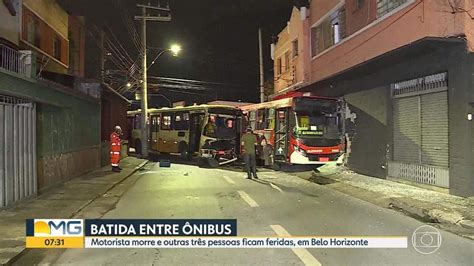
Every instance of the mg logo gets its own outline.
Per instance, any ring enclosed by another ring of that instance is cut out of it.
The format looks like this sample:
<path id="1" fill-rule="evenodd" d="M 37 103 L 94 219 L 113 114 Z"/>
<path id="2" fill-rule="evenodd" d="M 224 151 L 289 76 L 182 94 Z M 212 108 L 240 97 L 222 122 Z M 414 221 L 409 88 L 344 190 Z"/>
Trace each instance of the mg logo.
<path id="1" fill-rule="evenodd" d="M 77 219 L 34 219 L 34 236 L 83 236 L 83 220 Z"/>

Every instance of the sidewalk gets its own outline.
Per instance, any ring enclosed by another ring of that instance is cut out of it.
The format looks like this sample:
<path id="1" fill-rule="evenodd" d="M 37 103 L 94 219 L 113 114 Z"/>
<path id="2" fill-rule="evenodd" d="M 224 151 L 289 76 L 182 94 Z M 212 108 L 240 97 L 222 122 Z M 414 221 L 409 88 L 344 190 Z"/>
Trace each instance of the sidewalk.
<path id="1" fill-rule="evenodd" d="M 25 220 L 31 218 L 72 218 L 93 201 L 111 189 L 125 179 L 134 173 L 148 161 L 140 159 L 129 157 L 122 160 L 121 166 L 124 170 L 120 173 L 112 173 L 109 166 L 97 170 L 82 176 L 70 180 L 41 192 L 37 197 L 23 201 L 9 208 L 0 211 L 0 265 L 7 264 L 13 259 L 25 250 Z"/>
<path id="2" fill-rule="evenodd" d="M 466 198 L 451 195 L 414 186 L 388 180 L 371 177 L 355 173 L 345 168 L 330 165 L 319 168 L 319 173 L 314 172 L 308 175 L 298 175 L 301 177 L 363 200 L 383 207 L 390 208 L 400 211 L 409 216 L 428 223 L 435 223 L 444 229 L 468 238 L 474 239 L 474 197 Z"/>

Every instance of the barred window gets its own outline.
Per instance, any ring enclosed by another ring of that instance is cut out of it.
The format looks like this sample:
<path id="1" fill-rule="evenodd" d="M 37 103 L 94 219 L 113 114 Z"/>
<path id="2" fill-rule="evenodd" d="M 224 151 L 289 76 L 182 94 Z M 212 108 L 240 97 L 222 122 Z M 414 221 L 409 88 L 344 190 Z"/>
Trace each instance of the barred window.
<path id="1" fill-rule="evenodd" d="M 377 17 L 380 17 L 386 14 L 395 9 L 403 4 L 407 2 L 407 0 L 377 0 Z"/>

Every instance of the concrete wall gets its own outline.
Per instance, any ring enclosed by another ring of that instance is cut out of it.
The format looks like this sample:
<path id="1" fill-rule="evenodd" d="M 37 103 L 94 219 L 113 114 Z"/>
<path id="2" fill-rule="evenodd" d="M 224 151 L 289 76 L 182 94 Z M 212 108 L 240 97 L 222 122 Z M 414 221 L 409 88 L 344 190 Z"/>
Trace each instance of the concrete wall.
<path id="1" fill-rule="evenodd" d="M 68 73 L 77 77 L 83 78 L 85 75 L 85 35 L 86 30 L 84 17 L 72 16 L 72 14 L 69 18 L 69 46 L 70 50 L 69 55 L 69 69 Z"/>
<path id="2" fill-rule="evenodd" d="M 474 87 L 474 74 L 473 70 L 474 60 L 474 54 L 467 55 L 461 51 L 452 51 L 444 55 L 449 59 L 448 81 L 449 91 L 448 97 L 449 101 L 449 141 L 450 145 L 449 154 L 450 176 L 450 190 L 453 194 L 465 196 L 474 196 L 474 169 L 472 164 L 474 156 L 472 146 L 472 140 L 474 137 L 474 132 L 472 128 L 473 121 L 467 121 L 467 114 L 473 109 L 469 102 L 472 98 Z"/>
<path id="3" fill-rule="evenodd" d="M 6 7 L 3 2 L 0 2 L 0 16 L 1 20 L 0 27 L 0 43 L 2 38 L 3 39 L 10 43 L 11 43 L 17 46 L 19 45 L 19 39 L 21 28 L 21 8 L 16 15 L 17 16 L 12 16 Z"/>
<path id="4" fill-rule="evenodd" d="M 352 169 L 360 173 L 383 178 L 386 177 L 386 168 L 387 158 L 386 148 L 389 143 L 390 129 L 388 122 L 388 113 L 391 108 L 389 87 L 381 87 L 348 94 L 344 98 L 348 104 L 349 110 L 348 119 L 346 121 L 346 126 L 347 136 L 349 137 L 347 159 L 348 166 Z"/>
<path id="5" fill-rule="evenodd" d="M 91 98 L 60 89 L 49 87 L 30 79 L 23 78 L 0 72 L 0 93 L 28 99 L 37 102 L 37 138 L 38 184 L 40 189 L 59 182 L 65 179 L 77 176 L 100 166 L 100 102 Z"/>
<path id="6" fill-rule="evenodd" d="M 356 32 L 372 22 L 376 20 L 376 11 L 377 1 L 372 1 L 368 0 L 362 1 L 362 5 L 359 7 L 357 4 L 358 0 L 347 0 L 345 5 L 346 11 L 346 19 L 347 35 L 350 35 Z"/>

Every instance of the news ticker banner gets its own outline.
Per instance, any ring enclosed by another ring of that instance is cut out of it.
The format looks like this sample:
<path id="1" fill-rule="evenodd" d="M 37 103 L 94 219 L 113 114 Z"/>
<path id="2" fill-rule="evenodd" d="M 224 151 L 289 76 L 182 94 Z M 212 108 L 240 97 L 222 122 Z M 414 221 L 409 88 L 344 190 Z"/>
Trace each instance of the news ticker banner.
<path id="1" fill-rule="evenodd" d="M 29 219 L 26 222 L 26 248 L 407 248 L 407 236 L 381 236 L 377 237 L 357 236 L 269 236 L 237 236 L 237 219 L 151 219 L 145 220 L 129 219 Z"/>

